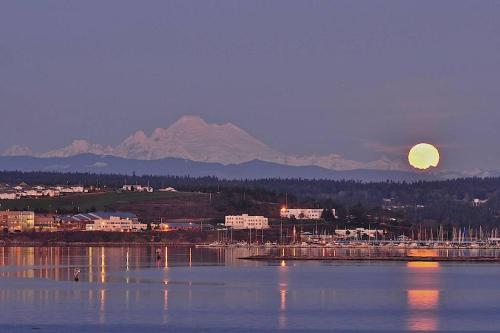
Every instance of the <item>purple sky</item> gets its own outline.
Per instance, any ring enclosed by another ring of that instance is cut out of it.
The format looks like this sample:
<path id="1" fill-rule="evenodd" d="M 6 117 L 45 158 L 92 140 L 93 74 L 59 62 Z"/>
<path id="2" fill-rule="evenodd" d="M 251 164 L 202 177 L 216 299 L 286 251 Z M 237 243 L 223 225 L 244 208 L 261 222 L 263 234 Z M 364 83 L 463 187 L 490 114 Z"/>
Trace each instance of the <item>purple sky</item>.
<path id="1" fill-rule="evenodd" d="M 0 7 L 0 151 L 14 144 L 27 145 L 39 151 L 61 147 L 78 138 L 104 144 L 116 144 L 138 128 L 149 132 L 156 127 L 166 127 L 184 114 L 198 115 L 211 122 L 233 122 L 276 149 L 298 154 L 339 153 L 348 158 L 364 161 L 375 159 L 381 155 L 396 156 L 404 147 L 420 141 L 434 142 L 441 147 L 444 160 L 443 167 L 458 169 L 500 169 L 500 1 L 206 1 L 109 1 L 34 1 L 2 0 Z"/>

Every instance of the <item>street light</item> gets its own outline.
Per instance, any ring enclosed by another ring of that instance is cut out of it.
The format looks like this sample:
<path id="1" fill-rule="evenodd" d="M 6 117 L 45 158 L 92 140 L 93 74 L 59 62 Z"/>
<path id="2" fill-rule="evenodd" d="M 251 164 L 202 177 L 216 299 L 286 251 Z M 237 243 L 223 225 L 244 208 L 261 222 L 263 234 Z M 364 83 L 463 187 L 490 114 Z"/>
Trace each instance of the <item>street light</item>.
<path id="1" fill-rule="evenodd" d="M 285 206 L 282 207 L 280 211 L 280 244 L 283 245 L 283 215 L 287 210 L 287 196 L 286 198 L 286 202 Z"/>

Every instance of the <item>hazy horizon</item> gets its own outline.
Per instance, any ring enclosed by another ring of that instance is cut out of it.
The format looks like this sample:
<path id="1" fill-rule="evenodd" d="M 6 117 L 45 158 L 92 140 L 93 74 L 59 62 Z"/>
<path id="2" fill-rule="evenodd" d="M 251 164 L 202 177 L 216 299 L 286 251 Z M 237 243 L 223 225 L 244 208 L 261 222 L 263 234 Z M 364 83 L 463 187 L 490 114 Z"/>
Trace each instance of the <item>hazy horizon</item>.
<path id="1" fill-rule="evenodd" d="M 139 129 L 149 133 L 156 127 L 166 128 L 183 115 L 197 115 L 211 123 L 231 122 L 276 150 L 301 155 L 336 153 L 353 160 L 367 162 L 384 156 L 404 161 L 407 147 L 419 142 L 429 142 L 438 146 L 442 154 L 442 168 L 459 170 L 482 169 L 500 170 L 499 138 L 500 112 L 499 76 L 500 42 L 499 1 L 480 1 L 400 2 L 392 1 L 352 2 L 255 1 L 251 2 L 209 1 L 151 1 L 146 4 L 131 1 L 41 2 L 3 1 L 0 5 L 0 49 L 1 151 L 13 145 L 26 145 L 39 152 L 64 147 L 77 138 L 105 145 L 115 145 Z"/>

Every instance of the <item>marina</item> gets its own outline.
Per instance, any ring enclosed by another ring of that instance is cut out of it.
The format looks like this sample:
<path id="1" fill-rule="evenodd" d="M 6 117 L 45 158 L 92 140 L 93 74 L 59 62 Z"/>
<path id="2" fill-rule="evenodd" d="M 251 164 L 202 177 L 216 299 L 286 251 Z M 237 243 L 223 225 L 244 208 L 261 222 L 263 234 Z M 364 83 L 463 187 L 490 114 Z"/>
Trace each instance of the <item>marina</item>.
<path id="1" fill-rule="evenodd" d="M 320 248 L 363 248 L 386 249 L 500 249 L 500 242 L 496 240 L 494 241 L 467 241 L 455 242 L 451 241 L 441 242 L 437 242 L 393 241 L 346 241 L 324 242 L 305 242 L 286 244 L 280 244 L 277 242 L 267 242 L 263 243 L 255 242 L 252 243 L 243 241 L 237 242 L 213 242 L 209 244 L 195 244 L 199 248 L 231 248 L 235 247 L 266 248 Z"/>

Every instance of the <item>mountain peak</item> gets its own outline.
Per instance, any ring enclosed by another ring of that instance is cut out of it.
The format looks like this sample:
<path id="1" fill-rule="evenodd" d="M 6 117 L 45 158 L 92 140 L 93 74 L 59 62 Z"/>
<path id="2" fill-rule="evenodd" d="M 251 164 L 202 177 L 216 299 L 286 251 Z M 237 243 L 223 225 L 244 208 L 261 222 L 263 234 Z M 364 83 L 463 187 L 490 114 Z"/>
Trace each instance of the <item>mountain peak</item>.
<path id="1" fill-rule="evenodd" d="M 134 140 L 139 141 L 143 141 L 147 139 L 147 137 L 144 131 L 140 130 L 136 132 L 130 137 L 128 138 L 132 138 Z"/>
<path id="2" fill-rule="evenodd" d="M 208 126 L 209 124 L 202 118 L 198 116 L 190 115 L 185 115 L 187 116 L 183 116 L 173 123 L 170 127 L 182 125 L 183 126 Z"/>
<path id="3" fill-rule="evenodd" d="M 221 125 L 214 123 L 209 123 L 199 116 L 190 115 L 186 115 L 181 117 L 168 128 L 169 129 L 175 128 L 192 129 L 208 128 L 219 129 L 232 130 L 236 130 L 240 132 L 246 132 L 239 127 L 233 124 L 234 123 L 227 122 Z"/>
<path id="4" fill-rule="evenodd" d="M 77 150 L 85 151 L 89 149 L 90 145 L 90 144 L 87 140 L 81 139 L 75 139 L 77 140 L 73 140 L 72 144 L 70 146 Z"/>

